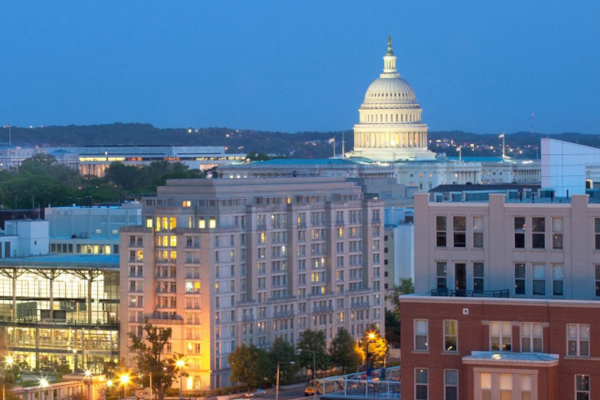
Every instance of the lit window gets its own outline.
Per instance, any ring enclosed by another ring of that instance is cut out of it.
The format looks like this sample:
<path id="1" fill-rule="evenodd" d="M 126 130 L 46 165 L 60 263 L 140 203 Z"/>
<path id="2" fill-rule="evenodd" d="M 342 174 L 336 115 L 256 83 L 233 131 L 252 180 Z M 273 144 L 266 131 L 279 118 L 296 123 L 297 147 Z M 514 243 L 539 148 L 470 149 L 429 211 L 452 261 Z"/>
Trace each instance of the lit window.
<path id="1" fill-rule="evenodd" d="M 450 352 L 454 352 L 458 351 L 458 320 L 444 320 L 444 351 Z"/>
<path id="2" fill-rule="evenodd" d="M 490 322 L 490 351 L 512 351 L 512 326 L 511 322 L 505 322 Z"/>

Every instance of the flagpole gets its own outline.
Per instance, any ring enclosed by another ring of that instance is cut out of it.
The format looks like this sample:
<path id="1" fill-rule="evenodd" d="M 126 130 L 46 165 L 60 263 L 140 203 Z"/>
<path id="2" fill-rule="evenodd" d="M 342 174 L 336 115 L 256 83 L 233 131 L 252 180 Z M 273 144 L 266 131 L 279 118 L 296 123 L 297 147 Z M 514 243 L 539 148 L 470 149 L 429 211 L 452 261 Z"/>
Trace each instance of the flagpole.
<path id="1" fill-rule="evenodd" d="M 502 150 L 503 158 L 507 157 L 505 155 L 505 134 L 503 131 L 502 138 L 503 140 L 502 147 L 503 145 Z"/>
<path id="2" fill-rule="evenodd" d="M 336 155 L 335 152 L 335 136 L 333 139 L 333 157 L 334 159 Z"/>

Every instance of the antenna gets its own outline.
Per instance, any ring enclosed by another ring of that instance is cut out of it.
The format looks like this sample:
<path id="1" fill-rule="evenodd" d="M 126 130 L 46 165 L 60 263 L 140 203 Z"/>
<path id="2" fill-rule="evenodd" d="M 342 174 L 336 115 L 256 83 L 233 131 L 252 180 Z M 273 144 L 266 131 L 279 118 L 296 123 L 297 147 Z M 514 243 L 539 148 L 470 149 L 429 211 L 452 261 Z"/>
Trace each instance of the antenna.
<path id="1" fill-rule="evenodd" d="M 344 138 L 345 133 L 346 132 L 342 131 L 342 158 L 344 158 L 345 154 L 345 142 Z"/>

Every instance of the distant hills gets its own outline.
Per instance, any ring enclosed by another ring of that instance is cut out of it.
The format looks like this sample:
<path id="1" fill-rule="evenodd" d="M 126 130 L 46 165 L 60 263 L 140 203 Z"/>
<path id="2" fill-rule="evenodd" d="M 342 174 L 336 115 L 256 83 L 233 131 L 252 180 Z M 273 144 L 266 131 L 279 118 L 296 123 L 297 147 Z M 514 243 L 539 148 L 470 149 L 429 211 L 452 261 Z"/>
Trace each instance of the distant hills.
<path id="1" fill-rule="evenodd" d="M 346 152 L 353 148 L 353 134 L 352 130 L 332 132 L 302 132 L 292 133 L 259 131 L 244 129 L 218 128 L 157 128 L 149 124 L 133 123 L 117 123 L 113 124 L 78 126 L 52 126 L 32 128 L 12 127 L 12 143 L 22 146 L 60 147 L 95 145 L 183 145 L 206 146 L 227 146 L 227 153 L 247 153 L 251 151 L 284 155 L 291 158 L 325 158 L 333 155 L 333 146 L 329 139 L 335 138 L 337 155 L 342 151 L 342 139 L 344 135 Z M 430 147 L 433 151 L 444 152 L 449 156 L 456 155 L 456 145 L 472 148 L 468 153 L 463 152 L 463 156 L 482 156 L 499 155 L 502 140 L 498 138 L 498 134 L 478 134 L 460 131 L 429 132 Z M 508 155 L 522 157 L 535 157 L 541 137 L 549 137 L 600 148 L 600 136 L 575 133 L 565 133 L 549 135 L 540 133 L 519 132 L 506 135 L 506 145 L 513 150 Z M 0 133 L 0 141 L 8 142 L 8 129 L 4 128 Z M 444 145 L 436 140 L 448 139 Z"/>

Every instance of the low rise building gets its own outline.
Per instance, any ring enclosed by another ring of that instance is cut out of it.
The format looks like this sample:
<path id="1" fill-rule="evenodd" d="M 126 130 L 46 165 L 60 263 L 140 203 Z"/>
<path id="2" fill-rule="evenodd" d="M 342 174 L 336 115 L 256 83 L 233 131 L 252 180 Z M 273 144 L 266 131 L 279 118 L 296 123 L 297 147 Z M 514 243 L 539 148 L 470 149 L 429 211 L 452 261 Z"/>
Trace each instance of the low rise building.
<path id="1" fill-rule="evenodd" d="M 116 206 L 96 206 L 46 207 L 45 212 L 45 218 L 49 225 L 49 244 L 50 253 L 57 254 L 119 254 L 119 231 L 121 227 L 133 225 L 137 226 L 141 225 L 141 204 L 137 202 L 126 202 Z"/>

